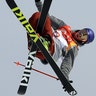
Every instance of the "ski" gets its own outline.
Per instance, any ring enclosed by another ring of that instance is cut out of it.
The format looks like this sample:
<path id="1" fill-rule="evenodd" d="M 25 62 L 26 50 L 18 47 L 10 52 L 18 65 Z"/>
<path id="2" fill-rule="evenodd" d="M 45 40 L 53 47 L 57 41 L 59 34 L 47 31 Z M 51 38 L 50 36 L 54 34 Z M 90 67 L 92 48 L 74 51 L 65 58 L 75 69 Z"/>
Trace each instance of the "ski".
<path id="1" fill-rule="evenodd" d="M 6 0 L 6 1 L 8 5 L 11 9 L 15 15 L 21 23 L 26 29 L 29 35 L 32 39 L 33 42 L 36 43 L 36 44 L 40 49 L 46 58 L 52 68 L 58 77 L 62 84 L 65 90 L 71 95 L 72 95 L 72 96 L 77 94 L 76 90 L 73 88 L 69 81 L 68 81 L 60 70 L 56 63 L 55 62 L 45 48 L 39 39 L 39 38 L 36 34 L 34 30 L 28 22 L 19 8 L 16 4 L 14 0 Z M 21 89 L 22 89 L 22 91 L 18 91 L 19 94 L 24 94 L 26 91 L 27 86 L 28 85 L 24 84 L 27 80 L 27 84 L 29 79 L 26 78 L 28 77 L 25 77 L 26 75 L 24 74 L 25 76 L 24 76 L 23 75 L 24 79 L 25 80 L 21 79 L 24 81 Z M 31 62 L 34 61 L 34 54 L 36 50 L 34 51 L 31 52 L 33 53 L 29 52 L 33 55 L 29 55 L 29 57 L 32 57 L 28 59 L 30 60 L 31 59 L 33 60 L 29 62 L 28 65 L 28 69 L 32 70 L 31 69 L 29 66 L 31 66 L 33 62 Z M 46 1 L 47 2 L 51 0 L 46 0 L 44 2 Z M 28 72 L 30 73 L 29 70 Z M 24 86 L 24 90 L 23 88 Z"/>
<path id="2" fill-rule="evenodd" d="M 40 17 L 39 22 L 37 26 L 36 33 L 42 32 L 43 30 L 44 24 L 46 20 L 46 15 L 47 17 L 48 13 L 52 0 L 44 0 L 43 7 L 42 8 Z"/>
<path id="3" fill-rule="evenodd" d="M 28 55 L 28 58 L 27 63 L 24 70 L 20 84 L 17 92 L 18 94 L 23 95 L 26 93 L 27 88 L 29 81 L 31 73 L 32 66 L 34 61 L 34 57 L 36 53 L 36 44 L 34 43 L 33 42 L 31 50 Z"/>
<path id="4" fill-rule="evenodd" d="M 23 73 L 21 82 L 17 93 L 22 95 L 25 94 L 25 93 L 27 89 L 28 84 L 31 72 L 30 70 L 32 69 L 32 66 L 34 59 L 33 60 L 35 53 L 36 55 L 36 47 L 37 47 L 35 43 L 34 42 L 33 44 L 30 51 L 28 56 L 28 60 L 27 65 L 26 65 Z M 23 26 L 26 28 L 27 32 L 29 32 L 30 36 L 34 38 L 34 40 L 32 41 L 36 42 L 38 40 L 38 36 L 34 34 L 35 31 L 34 30 L 28 22 L 20 10 L 16 4 L 14 0 L 10 1 L 12 0 L 6 0 L 7 3 L 11 9 L 17 17 Z M 43 4 L 44 5 L 42 9 L 44 11 L 43 15 L 41 12 L 41 16 L 47 14 L 49 10 L 52 0 L 50 0 L 47 2 L 45 1 L 47 0 L 45 0 Z M 43 27 L 46 17 L 47 16 L 44 16 L 45 18 L 43 18 L 43 23 L 41 19 L 39 20 L 38 27 L 37 31 L 41 30 L 39 29 L 43 30 Z M 47 10 L 44 10 L 45 9 Z"/>

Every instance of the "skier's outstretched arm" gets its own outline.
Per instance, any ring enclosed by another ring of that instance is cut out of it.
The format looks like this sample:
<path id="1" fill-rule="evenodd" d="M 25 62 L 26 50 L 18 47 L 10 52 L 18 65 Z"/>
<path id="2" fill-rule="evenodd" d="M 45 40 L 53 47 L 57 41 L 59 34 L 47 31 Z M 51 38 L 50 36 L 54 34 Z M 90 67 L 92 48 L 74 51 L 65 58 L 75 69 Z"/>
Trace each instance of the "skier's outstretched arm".
<path id="1" fill-rule="evenodd" d="M 78 53 L 78 48 L 76 46 L 72 46 L 74 47 L 70 48 L 66 55 L 65 55 L 60 67 L 60 68 L 62 72 L 66 77 L 69 81 L 69 76 L 68 76 L 73 67 L 74 63 L 74 61 Z"/>

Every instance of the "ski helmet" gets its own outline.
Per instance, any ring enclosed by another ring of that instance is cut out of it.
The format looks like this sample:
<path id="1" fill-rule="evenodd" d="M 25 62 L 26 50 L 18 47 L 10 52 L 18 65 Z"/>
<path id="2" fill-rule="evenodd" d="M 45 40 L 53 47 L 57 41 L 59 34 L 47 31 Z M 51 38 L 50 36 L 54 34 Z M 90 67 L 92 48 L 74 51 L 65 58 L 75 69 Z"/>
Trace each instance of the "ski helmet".
<path id="1" fill-rule="evenodd" d="M 93 41 L 95 36 L 94 35 L 94 31 L 93 30 L 89 28 L 85 28 L 86 31 L 88 36 L 86 43 L 87 44 Z"/>

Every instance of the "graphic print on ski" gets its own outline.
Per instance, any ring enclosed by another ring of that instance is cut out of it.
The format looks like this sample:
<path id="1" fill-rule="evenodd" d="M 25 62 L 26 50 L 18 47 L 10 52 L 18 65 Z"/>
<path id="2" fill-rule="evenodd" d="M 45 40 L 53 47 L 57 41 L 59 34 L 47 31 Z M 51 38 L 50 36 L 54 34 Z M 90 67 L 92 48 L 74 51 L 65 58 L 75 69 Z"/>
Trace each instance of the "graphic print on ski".
<path id="1" fill-rule="evenodd" d="M 46 20 L 46 17 L 49 10 L 52 0 L 49 0 L 49 1 L 47 0 L 47 1 L 45 0 L 43 4 L 44 6 L 43 5 L 42 12 L 41 12 L 41 17 L 43 16 L 44 17 L 39 19 L 38 26 L 37 27 L 36 33 L 38 33 L 40 31 L 41 32 L 43 30 L 43 27 Z M 18 94 L 25 94 L 26 91 L 27 90 L 27 86 L 26 85 L 24 86 L 24 83 L 22 87 L 22 84 L 21 83 L 18 90 L 18 92 L 17 92 Z M 33 53 L 33 49 L 36 49 L 37 46 L 36 46 L 36 44 L 33 42 L 33 45 L 31 46 L 31 49 L 29 53 Z M 33 55 L 33 58 L 36 53 L 36 51 L 34 50 L 35 52 L 34 54 L 30 54 Z M 29 78 L 28 78 L 28 82 L 29 82 Z M 30 66 L 31 67 L 32 65 Z M 22 80 L 21 81 L 22 82 Z M 28 85 L 28 83 L 27 84 Z M 48 1 L 48 2 L 47 2 Z M 30 55 L 29 55 L 30 56 Z M 29 58 L 29 57 L 28 57 Z M 29 59 L 28 59 L 29 60 Z M 26 83 L 26 82 L 25 82 Z"/>
<path id="2" fill-rule="evenodd" d="M 36 55 L 36 51 L 33 49 L 36 49 L 36 45 L 34 42 L 28 56 L 28 61 L 24 71 L 20 85 L 17 93 L 19 94 L 23 94 L 21 95 L 25 94 L 25 93 L 27 89 L 28 84 L 31 72 L 30 70 L 32 66 L 32 64 L 34 60 L 34 58 L 33 60 L 35 53 Z M 12 1 L 8 0 L 9 1 L 6 0 L 6 2 L 10 5 L 8 6 L 12 9 L 13 13 L 15 10 L 17 17 L 22 24 L 26 29 L 32 36 L 34 39 L 34 41 L 38 39 L 38 36 L 34 34 L 34 30 L 35 29 L 31 28 L 30 24 L 26 23 L 29 21 L 27 21 L 22 13 L 23 12 L 20 12 L 19 8 L 16 7 L 18 7 L 15 2 L 16 1 Z M 43 30 L 43 26 L 45 22 L 47 13 L 48 13 L 52 0 L 47 1 L 49 0 L 46 1 L 46 0 L 44 1 L 44 5 L 42 9 L 43 11 L 41 14 L 41 18 L 43 16 L 44 17 L 42 21 L 42 19 L 40 19 L 38 24 L 38 28 L 36 32 L 36 34 L 39 30 L 42 31 Z M 32 34 L 30 33 L 33 32 Z"/>
<path id="3" fill-rule="evenodd" d="M 42 43 L 40 41 L 38 36 L 36 35 L 34 30 L 28 22 L 21 11 L 20 10 L 14 1 L 15 0 L 6 0 L 7 2 L 7 3 L 14 13 L 15 15 L 21 23 L 26 29 L 27 30 L 29 35 L 32 39 L 38 46 L 41 50 L 44 55 L 48 61 L 50 65 L 53 69 L 56 74 L 59 78 L 64 87 L 69 94 L 74 94 L 75 95 L 77 93 L 75 89 L 73 88 L 69 82 L 62 73 L 59 68 L 56 64 L 54 60 L 52 59 L 50 55 L 44 47 Z M 48 1 L 50 0 L 46 0 Z"/>

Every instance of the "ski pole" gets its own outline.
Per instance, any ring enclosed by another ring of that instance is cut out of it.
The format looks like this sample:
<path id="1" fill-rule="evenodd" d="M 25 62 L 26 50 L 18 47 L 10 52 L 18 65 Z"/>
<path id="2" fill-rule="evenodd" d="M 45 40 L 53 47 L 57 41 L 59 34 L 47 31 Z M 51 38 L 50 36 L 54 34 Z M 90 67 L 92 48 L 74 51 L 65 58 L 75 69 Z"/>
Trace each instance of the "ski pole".
<path id="1" fill-rule="evenodd" d="M 56 77 L 46 73 L 33 68 L 31 69 L 37 72 L 45 75 L 55 79 L 58 80 L 60 79 Z M 20 63 L 21 62 L 14 62 L 18 67 L 19 65 L 25 67 L 25 65 Z"/>

